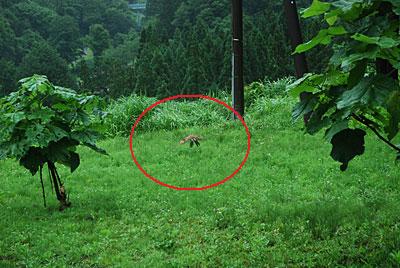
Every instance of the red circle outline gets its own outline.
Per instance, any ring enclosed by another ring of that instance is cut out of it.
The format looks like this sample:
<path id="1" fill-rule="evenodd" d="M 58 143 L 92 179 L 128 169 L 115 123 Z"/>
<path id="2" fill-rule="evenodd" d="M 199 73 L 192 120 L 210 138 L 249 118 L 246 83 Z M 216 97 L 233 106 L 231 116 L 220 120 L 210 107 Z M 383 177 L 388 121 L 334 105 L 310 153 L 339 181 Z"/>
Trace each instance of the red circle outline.
<path id="1" fill-rule="evenodd" d="M 150 106 L 145 109 L 140 115 L 135 122 L 134 126 L 132 128 L 129 141 L 130 141 L 130 149 L 133 161 L 141 172 L 148 178 L 160 185 L 176 190 L 184 190 L 197 191 L 209 189 L 215 187 L 224 183 L 234 177 L 242 168 L 246 162 L 248 158 L 250 151 L 251 138 L 250 133 L 248 127 L 243 118 L 239 113 L 230 106 L 224 102 L 215 98 L 199 94 L 193 94 L 189 95 L 177 95 L 165 98 L 161 100 L 156 102 Z M 243 160 L 237 169 L 231 174 L 224 179 L 220 181 L 213 184 L 200 187 L 179 187 L 162 182 L 148 174 L 139 163 L 134 153 L 133 148 L 132 141 L 135 129 L 140 121 L 146 114 L 148 112 L 155 107 L 163 103 L 180 98 L 198 98 L 207 99 L 215 102 L 222 105 L 228 109 L 233 112 L 240 121 L 245 128 L 247 136 L 247 149 L 246 154 Z"/>

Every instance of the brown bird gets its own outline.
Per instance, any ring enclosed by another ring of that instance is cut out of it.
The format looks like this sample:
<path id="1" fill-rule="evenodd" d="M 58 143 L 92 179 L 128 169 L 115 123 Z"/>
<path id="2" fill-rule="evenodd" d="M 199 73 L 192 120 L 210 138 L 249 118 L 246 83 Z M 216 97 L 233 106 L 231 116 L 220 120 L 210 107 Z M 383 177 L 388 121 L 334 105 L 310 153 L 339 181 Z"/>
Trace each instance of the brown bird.
<path id="1" fill-rule="evenodd" d="M 194 144 L 196 144 L 196 146 L 200 146 L 200 145 L 199 141 L 203 138 L 197 135 L 193 135 L 191 134 L 184 138 L 178 143 L 183 144 L 187 143 L 185 142 L 190 142 L 190 147 L 193 147 Z"/>

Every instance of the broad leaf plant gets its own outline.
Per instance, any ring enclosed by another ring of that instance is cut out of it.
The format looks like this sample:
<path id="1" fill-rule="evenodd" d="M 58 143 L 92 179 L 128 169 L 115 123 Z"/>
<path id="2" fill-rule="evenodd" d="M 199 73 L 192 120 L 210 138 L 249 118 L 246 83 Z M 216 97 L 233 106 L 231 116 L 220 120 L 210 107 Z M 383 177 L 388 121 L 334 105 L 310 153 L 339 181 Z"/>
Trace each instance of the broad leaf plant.
<path id="1" fill-rule="evenodd" d="M 0 159 L 11 158 L 18 160 L 21 165 L 30 171 L 33 176 L 39 172 L 45 207 L 46 201 L 43 180 L 43 167 L 47 165 L 51 183 L 62 210 L 70 205 L 64 185 L 56 168 L 56 164 L 62 164 L 70 168 L 71 172 L 75 171 L 80 164 L 80 157 L 76 150 L 78 145 L 84 145 L 102 154 L 107 153 L 96 146 L 96 140 L 100 138 L 99 125 L 91 119 L 95 116 L 105 116 L 101 111 L 103 104 L 102 100 L 94 96 L 81 95 L 70 89 L 55 86 L 44 76 L 35 75 L 21 80 L 19 90 L 5 97 L 0 99 Z"/>
<path id="2" fill-rule="evenodd" d="M 326 139 L 332 144 L 331 158 L 341 163 L 341 171 L 346 170 L 351 159 L 364 153 L 364 137 L 369 129 L 396 152 L 398 161 L 400 157 L 400 147 L 393 142 L 398 134 L 400 118 L 400 88 L 399 84 L 400 54 L 399 18 L 400 12 L 400 0 L 342 0 L 322 2 L 318 0 L 314 0 L 309 8 L 302 11 L 302 18 L 318 17 L 326 26 L 311 40 L 298 46 L 294 53 L 303 53 L 319 45 L 330 45 L 334 51 L 326 68 L 323 73 L 308 73 L 287 87 L 290 94 L 297 97 L 302 93 L 303 97 L 295 106 L 293 112 L 293 119 L 297 120 L 306 114 L 305 131 L 312 135 L 324 130 Z"/>

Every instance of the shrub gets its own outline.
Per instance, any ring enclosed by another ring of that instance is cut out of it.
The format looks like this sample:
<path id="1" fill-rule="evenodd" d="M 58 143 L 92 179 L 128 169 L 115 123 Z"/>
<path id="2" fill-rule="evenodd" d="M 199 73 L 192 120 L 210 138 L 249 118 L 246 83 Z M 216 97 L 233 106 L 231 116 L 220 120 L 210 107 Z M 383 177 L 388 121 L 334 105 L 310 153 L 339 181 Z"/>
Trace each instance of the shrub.
<path id="1" fill-rule="evenodd" d="M 55 86 L 49 82 L 45 76 L 35 75 L 20 81 L 20 90 L 0 99 L 0 123 L 2 127 L 0 131 L 0 159 L 7 158 L 14 158 L 34 175 L 39 171 L 43 194 L 44 204 L 46 206 L 42 175 L 42 168 L 47 164 L 53 187 L 60 204 L 60 209 L 67 207 L 69 203 L 65 189 L 56 169 L 56 162 L 68 166 L 72 173 L 80 164 L 80 158 L 76 150 L 77 145 L 83 145 L 105 155 L 105 151 L 97 147 L 95 143 L 100 136 L 90 117 L 90 112 L 97 111 L 100 103 L 98 99 L 94 96 L 79 95 L 73 90 Z"/>
<path id="2" fill-rule="evenodd" d="M 254 82 L 247 86 L 246 85 L 244 90 L 245 96 L 245 103 L 246 107 L 250 107 L 258 99 L 263 98 L 261 97 L 271 98 L 284 97 L 286 94 L 286 89 L 287 85 L 293 81 L 293 78 L 287 77 L 288 78 L 283 78 L 273 81 L 266 80 L 262 82 L 258 81 L 259 82 Z"/>
<path id="3" fill-rule="evenodd" d="M 224 122 L 230 113 L 226 108 L 209 100 L 202 99 L 198 100 L 179 100 L 171 101 L 158 105 L 147 113 L 142 119 L 136 129 L 142 131 L 167 130 L 196 126 L 208 126 Z M 133 95 L 128 97 L 124 97 L 112 103 L 107 110 L 109 114 L 105 121 L 108 136 L 123 135 L 129 135 L 136 120 L 144 110 L 156 101 L 156 99 L 142 96 Z"/>

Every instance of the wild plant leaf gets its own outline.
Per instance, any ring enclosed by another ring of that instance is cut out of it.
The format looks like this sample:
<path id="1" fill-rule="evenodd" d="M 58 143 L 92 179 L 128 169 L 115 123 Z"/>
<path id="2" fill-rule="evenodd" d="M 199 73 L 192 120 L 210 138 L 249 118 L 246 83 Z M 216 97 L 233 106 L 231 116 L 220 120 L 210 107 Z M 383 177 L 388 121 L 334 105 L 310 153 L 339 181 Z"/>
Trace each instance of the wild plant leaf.
<path id="1" fill-rule="evenodd" d="M 364 137 L 367 133 L 363 130 L 359 129 L 344 129 L 334 135 L 331 140 L 332 148 L 330 156 L 335 160 L 342 163 L 341 168 L 340 166 L 341 171 L 345 171 L 347 169 L 349 161 L 350 161 L 355 157 L 363 154 L 365 150 L 364 143 Z"/>
<path id="2" fill-rule="evenodd" d="M 388 111 L 390 115 L 389 123 L 386 128 L 386 132 L 388 135 L 388 139 L 391 140 L 396 136 L 399 131 L 400 117 L 400 90 L 399 92 L 398 90 L 393 92 L 389 99 L 387 104 L 388 108 Z"/>
<path id="3" fill-rule="evenodd" d="M 398 46 L 400 44 L 400 40 L 396 40 L 392 38 L 384 36 L 380 37 L 370 37 L 363 34 L 357 33 L 352 36 L 352 38 L 355 40 L 365 43 L 370 44 L 374 44 L 379 46 L 383 48 L 390 48 Z"/>
<path id="4" fill-rule="evenodd" d="M 2 158 L 7 157 L 15 158 L 34 175 L 41 164 L 49 162 L 67 164 L 73 172 L 80 164 L 79 156 L 75 151 L 77 146 L 81 144 L 93 148 L 97 152 L 105 154 L 105 151 L 96 146 L 96 142 L 100 135 L 92 127 L 93 123 L 88 113 L 94 109 L 93 105 L 100 102 L 97 97 L 78 94 L 72 90 L 55 86 L 44 76 L 35 75 L 21 80 L 19 90 L 5 97 L 0 99 L 0 122 L 3 127 L 0 132 L 0 153 Z"/>
<path id="5" fill-rule="evenodd" d="M 71 173 L 73 172 L 79 167 L 80 163 L 80 158 L 78 154 L 74 152 L 70 151 L 69 150 L 68 155 L 64 160 L 60 161 L 59 162 L 65 166 L 69 167 Z"/>
<path id="6" fill-rule="evenodd" d="M 312 112 L 309 119 L 306 123 L 306 131 L 307 133 L 312 135 L 318 132 L 322 129 L 330 125 L 331 121 L 328 116 L 324 115 L 329 109 L 331 107 L 330 103 L 325 103 L 323 104 L 319 104 Z"/>
<path id="7" fill-rule="evenodd" d="M 8 113 L 3 115 L 3 118 L 10 120 L 11 123 L 16 124 L 25 119 L 26 119 L 26 114 L 23 112 L 15 112 L 13 113 Z"/>
<path id="8" fill-rule="evenodd" d="M 93 143 L 88 143 L 85 142 L 81 144 L 101 154 L 106 155 L 110 155 L 106 152 L 107 151 L 103 149 L 98 147 Z"/>
<path id="9" fill-rule="evenodd" d="M 337 27 L 332 26 L 327 29 L 328 33 L 328 34 L 333 35 L 343 35 L 347 33 L 346 29 L 342 26 L 335 26 Z"/>
<path id="10" fill-rule="evenodd" d="M 337 104 L 337 108 L 341 109 L 352 106 L 356 104 L 367 105 L 367 104 L 384 105 L 386 102 L 391 92 L 399 88 L 399 84 L 389 77 L 381 75 L 371 77 L 365 77 L 361 79 L 359 83 L 350 90 L 346 91 L 342 95 L 338 100 Z"/>
<path id="11" fill-rule="evenodd" d="M 353 53 L 350 55 L 341 59 L 341 67 L 344 69 L 349 66 L 359 61 L 364 60 L 372 60 L 376 59 L 379 51 L 378 47 L 376 47 L 368 50 L 369 51 L 359 52 Z"/>
<path id="12" fill-rule="evenodd" d="M 348 21 L 352 21 L 356 20 L 361 16 L 363 9 L 361 8 L 365 7 L 366 9 L 368 5 L 369 7 L 369 3 L 365 1 L 361 0 L 340 0 L 332 2 L 332 6 L 333 6 L 337 8 L 342 12 L 340 16 L 343 20 Z"/>
<path id="13" fill-rule="evenodd" d="M 307 95 L 305 98 L 296 104 L 292 112 L 292 119 L 293 121 L 297 121 L 300 117 L 312 111 L 317 103 L 316 97 L 315 99 L 313 96 L 314 95 Z"/>
<path id="14" fill-rule="evenodd" d="M 39 120 L 42 122 L 40 123 L 45 123 L 50 122 L 51 119 L 54 115 L 55 117 L 55 112 L 50 109 L 46 107 L 44 107 L 40 109 L 28 114 L 27 117 L 28 120 Z"/>
<path id="15" fill-rule="evenodd" d="M 339 17 L 338 16 L 342 11 L 339 9 L 336 9 L 332 10 L 328 11 L 330 12 L 325 13 L 324 18 L 327 22 L 330 25 L 328 26 L 333 26 L 335 24 Z"/>
<path id="16" fill-rule="evenodd" d="M 306 9 L 302 12 L 302 17 L 305 18 L 316 16 L 323 14 L 330 9 L 331 4 L 330 3 L 322 2 L 318 0 L 313 0 L 313 1 L 310 7 Z"/>
<path id="17" fill-rule="evenodd" d="M 296 48 L 295 53 L 302 53 L 311 49 L 320 44 L 330 44 L 334 52 L 329 61 L 324 67 L 322 74 L 308 74 L 288 87 L 289 94 L 299 97 L 301 92 L 311 92 L 306 98 L 296 104 L 293 110 L 292 117 L 296 119 L 305 114 L 312 115 L 305 121 L 306 131 L 313 135 L 326 127 L 325 138 L 334 145 L 331 154 L 334 159 L 342 163 L 341 170 L 345 170 L 350 160 L 364 151 L 364 131 L 349 129 L 350 116 L 354 113 L 362 117 L 371 128 L 378 132 L 384 131 L 390 141 L 396 137 L 399 131 L 400 115 L 400 89 L 398 79 L 393 79 L 394 75 L 400 68 L 400 43 L 398 18 L 389 14 L 400 14 L 400 0 L 394 0 L 383 1 L 377 0 L 333 0 L 325 5 L 318 1 L 314 1 L 312 5 L 304 11 L 303 17 L 322 15 L 327 23 L 312 39 Z M 379 58 L 386 67 L 378 69 L 376 63 Z M 320 109 L 326 105 L 326 109 Z"/>
<path id="18" fill-rule="evenodd" d="M 342 131 L 343 130 L 348 128 L 348 120 L 341 120 L 333 123 L 330 128 L 327 129 L 325 133 L 325 139 L 329 142 L 331 142 L 333 136 Z"/>
<path id="19" fill-rule="evenodd" d="M 40 165 L 43 165 L 45 162 L 45 158 L 40 149 L 33 147 L 31 147 L 25 155 L 20 159 L 19 163 L 23 166 L 30 171 L 33 176 L 36 174 L 39 169 Z"/>
<path id="20" fill-rule="evenodd" d="M 297 46 L 294 53 L 302 53 L 307 51 L 313 48 L 318 45 L 324 40 L 327 35 L 327 30 L 321 30 L 316 36 L 309 41 L 305 43 L 301 44 Z"/>
<path id="21" fill-rule="evenodd" d="M 348 79 L 348 83 L 347 84 L 348 88 L 352 88 L 357 84 L 360 82 L 360 81 L 364 76 L 368 61 L 366 60 L 362 60 L 358 62 L 357 63 L 353 69 L 351 69 Z"/>
<path id="22" fill-rule="evenodd" d="M 320 44 L 327 45 L 332 42 L 332 36 L 336 36 L 346 34 L 347 32 L 343 26 L 333 26 L 326 29 L 320 30 L 318 34 L 313 38 L 309 41 L 298 46 L 296 48 L 294 53 L 302 53 L 307 51 L 311 49 Z"/>

